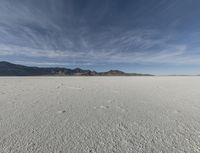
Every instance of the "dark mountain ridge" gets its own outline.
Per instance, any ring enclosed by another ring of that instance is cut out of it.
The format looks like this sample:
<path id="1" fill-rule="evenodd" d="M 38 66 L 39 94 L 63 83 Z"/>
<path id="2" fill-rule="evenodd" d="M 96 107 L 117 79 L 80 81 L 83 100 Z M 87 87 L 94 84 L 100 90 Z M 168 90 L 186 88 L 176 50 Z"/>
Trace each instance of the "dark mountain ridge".
<path id="1" fill-rule="evenodd" d="M 153 76 L 149 74 L 130 73 L 126 73 L 118 70 L 111 70 L 107 72 L 99 72 L 88 70 L 84 70 L 79 68 L 71 69 L 67 68 L 51 67 L 53 68 L 32 67 L 21 65 L 10 63 L 5 61 L 1 61 L 3 62 L 0 62 L 0 76 Z"/>

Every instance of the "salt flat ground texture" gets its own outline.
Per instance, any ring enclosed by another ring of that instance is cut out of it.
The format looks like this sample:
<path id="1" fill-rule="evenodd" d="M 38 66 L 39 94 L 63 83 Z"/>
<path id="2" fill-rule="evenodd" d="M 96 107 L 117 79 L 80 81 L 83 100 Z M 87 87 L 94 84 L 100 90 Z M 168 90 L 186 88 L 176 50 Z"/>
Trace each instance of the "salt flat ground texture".
<path id="1" fill-rule="evenodd" d="M 0 77 L 0 152 L 3 153 L 87 153 L 148 153 L 152 152 L 159 153 L 180 153 L 184 152 L 192 153 L 196 153 L 200 152 L 200 77 Z"/>

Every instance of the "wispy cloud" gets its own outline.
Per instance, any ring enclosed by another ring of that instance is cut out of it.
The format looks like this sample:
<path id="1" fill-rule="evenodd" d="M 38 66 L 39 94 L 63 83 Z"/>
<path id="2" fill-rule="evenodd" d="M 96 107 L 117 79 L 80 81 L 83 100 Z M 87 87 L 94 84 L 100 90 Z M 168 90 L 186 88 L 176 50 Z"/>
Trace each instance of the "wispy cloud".
<path id="1" fill-rule="evenodd" d="M 84 45 L 88 50 L 81 51 L 79 52 L 71 50 L 72 51 L 66 50 L 51 50 L 37 49 L 25 47 L 21 47 L 12 45 L 9 46 L 5 45 L 0 45 L 0 56 L 14 56 L 19 55 L 17 56 L 34 57 L 44 57 L 47 61 L 50 59 L 54 60 L 58 64 L 47 62 L 46 66 L 47 65 L 63 65 L 63 61 L 68 61 L 67 65 L 74 65 L 74 62 L 78 64 L 84 64 L 91 63 L 89 64 L 104 63 L 128 63 L 132 64 L 137 63 L 149 64 L 147 63 L 153 64 L 158 63 L 156 64 L 163 63 L 168 64 L 166 63 L 175 64 L 200 64 L 200 55 L 196 54 L 188 54 L 188 49 L 186 45 L 174 45 L 166 44 L 165 40 L 161 41 L 153 40 L 144 40 L 143 42 L 147 44 L 141 44 L 138 52 L 137 50 L 131 51 L 126 49 L 127 43 L 125 46 L 125 51 L 121 45 L 121 51 L 119 48 L 111 47 L 107 50 L 104 46 L 98 50 L 93 50 L 85 44 Z M 140 45 L 140 41 L 134 38 L 134 39 L 130 38 L 128 42 L 135 45 Z M 161 45 L 161 49 L 157 50 L 150 51 L 148 50 L 155 45 Z M 162 47 L 163 44 L 166 47 Z M 118 41 L 118 38 L 115 40 Z M 30 62 L 29 66 L 32 63 Z M 152 43 L 149 42 L 152 41 Z M 125 42 L 120 42 L 123 43 Z"/>

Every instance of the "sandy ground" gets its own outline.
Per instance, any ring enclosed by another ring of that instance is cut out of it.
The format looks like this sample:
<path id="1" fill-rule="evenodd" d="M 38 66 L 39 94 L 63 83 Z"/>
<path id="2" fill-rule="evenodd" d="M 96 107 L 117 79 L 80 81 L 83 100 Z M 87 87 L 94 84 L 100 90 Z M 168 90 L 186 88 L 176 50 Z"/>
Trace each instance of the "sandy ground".
<path id="1" fill-rule="evenodd" d="M 148 153 L 152 152 L 159 153 L 186 153 L 200 153 L 200 77 L 0 77 L 0 153 L 63 153 L 67 152 L 72 153 L 126 153 L 130 152 L 141 153 Z"/>

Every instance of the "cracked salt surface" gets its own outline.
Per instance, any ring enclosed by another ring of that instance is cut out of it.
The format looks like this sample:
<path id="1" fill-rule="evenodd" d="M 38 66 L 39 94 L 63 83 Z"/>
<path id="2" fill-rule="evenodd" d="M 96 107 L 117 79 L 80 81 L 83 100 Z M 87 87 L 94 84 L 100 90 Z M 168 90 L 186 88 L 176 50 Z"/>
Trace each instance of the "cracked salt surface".
<path id="1" fill-rule="evenodd" d="M 67 152 L 96 153 L 116 153 L 149 152 L 156 153 L 160 152 L 171 153 L 200 153 L 200 77 L 0 77 L 0 152 L 5 153 L 33 153 L 54 152 L 63 153 Z"/>

